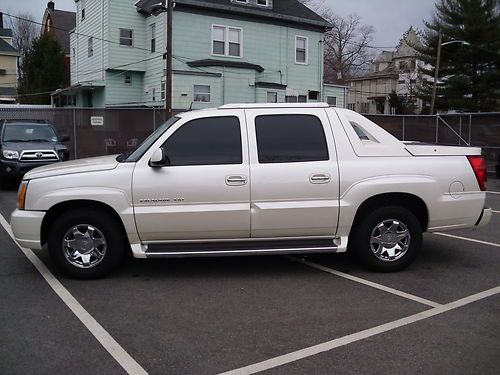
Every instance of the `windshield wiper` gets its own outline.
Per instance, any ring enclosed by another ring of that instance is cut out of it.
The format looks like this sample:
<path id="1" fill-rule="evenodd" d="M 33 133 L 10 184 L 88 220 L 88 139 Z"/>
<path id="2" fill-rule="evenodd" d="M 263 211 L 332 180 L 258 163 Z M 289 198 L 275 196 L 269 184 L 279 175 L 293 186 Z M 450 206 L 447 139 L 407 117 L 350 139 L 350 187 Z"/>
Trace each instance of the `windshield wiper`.
<path id="1" fill-rule="evenodd" d="M 27 140 L 17 139 L 11 139 L 5 140 L 4 138 L 3 142 L 31 142 Z"/>
<path id="2" fill-rule="evenodd" d="M 125 153 L 121 153 L 121 154 L 117 156 L 116 160 L 119 162 L 122 162 L 127 159 L 131 152 L 127 152 Z"/>
<path id="3" fill-rule="evenodd" d="M 29 140 L 25 141 L 27 142 L 51 142 L 50 140 L 44 139 L 31 139 Z"/>

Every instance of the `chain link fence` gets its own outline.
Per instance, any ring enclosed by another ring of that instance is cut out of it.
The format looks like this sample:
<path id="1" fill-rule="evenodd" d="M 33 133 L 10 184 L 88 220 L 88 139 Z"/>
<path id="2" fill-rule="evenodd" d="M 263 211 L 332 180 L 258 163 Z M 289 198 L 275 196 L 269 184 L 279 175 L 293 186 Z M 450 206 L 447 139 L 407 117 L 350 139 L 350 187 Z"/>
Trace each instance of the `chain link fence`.
<path id="1" fill-rule="evenodd" d="M 165 110 L 160 108 L 136 108 L 104 109 L 82 108 L 0 108 L 0 120 L 46 120 L 54 125 L 58 130 L 60 134 L 67 134 L 70 138 L 69 146 L 71 158 L 78 158 L 127 152 L 133 149 L 165 120 Z M 472 114 L 430 115 L 364 115 L 401 140 L 423 142 L 448 145 L 468 145 L 482 147 L 484 154 L 489 161 L 496 160 L 500 151 L 500 113 L 476 113 Z"/>

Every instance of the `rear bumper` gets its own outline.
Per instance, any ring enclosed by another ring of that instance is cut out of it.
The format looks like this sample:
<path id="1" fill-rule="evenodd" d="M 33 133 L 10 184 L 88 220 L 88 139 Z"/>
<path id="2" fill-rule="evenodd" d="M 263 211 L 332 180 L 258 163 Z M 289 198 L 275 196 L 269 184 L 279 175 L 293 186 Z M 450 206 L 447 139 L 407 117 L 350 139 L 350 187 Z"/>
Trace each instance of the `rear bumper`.
<path id="1" fill-rule="evenodd" d="M 41 238 L 41 227 L 43 219 L 46 213 L 39 211 L 29 211 L 16 209 L 11 216 L 11 225 L 12 231 L 17 242 L 23 247 L 38 250 L 42 249 Z"/>
<path id="2" fill-rule="evenodd" d="M 485 226 L 490 222 L 492 214 L 492 209 L 490 208 L 484 208 L 476 224 L 476 227 L 481 227 Z"/>

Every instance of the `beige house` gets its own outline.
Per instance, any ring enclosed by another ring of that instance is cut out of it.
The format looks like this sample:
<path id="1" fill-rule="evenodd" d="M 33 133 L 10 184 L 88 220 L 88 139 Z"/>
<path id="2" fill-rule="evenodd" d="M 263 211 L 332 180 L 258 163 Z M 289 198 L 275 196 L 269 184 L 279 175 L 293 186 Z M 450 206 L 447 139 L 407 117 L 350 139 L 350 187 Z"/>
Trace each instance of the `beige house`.
<path id="1" fill-rule="evenodd" d="M 404 35 L 395 51 L 384 51 L 379 54 L 372 63 L 367 73 L 363 76 L 348 81 L 348 108 L 361 113 L 376 114 L 376 113 L 387 114 L 393 113 L 395 109 L 391 108 L 389 98 L 392 92 L 404 98 L 409 112 L 420 113 L 423 105 L 422 100 L 416 97 L 416 88 L 423 78 L 420 70 L 424 64 L 418 57 L 417 51 L 412 47 L 420 43 L 419 35 L 411 27 Z"/>
<path id="2" fill-rule="evenodd" d="M 17 63 L 18 53 L 13 46 L 12 30 L 3 28 L 3 14 L 0 12 L 0 104 L 11 104 L 16 103 L 17 87 Z"/>

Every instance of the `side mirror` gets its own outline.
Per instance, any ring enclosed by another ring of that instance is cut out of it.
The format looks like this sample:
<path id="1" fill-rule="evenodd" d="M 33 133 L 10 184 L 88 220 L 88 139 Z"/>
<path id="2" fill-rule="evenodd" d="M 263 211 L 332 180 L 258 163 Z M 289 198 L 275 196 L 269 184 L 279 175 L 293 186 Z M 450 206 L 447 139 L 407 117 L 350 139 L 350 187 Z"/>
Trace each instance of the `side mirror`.
<path id="1" fill-rule="evenodd" d="M 68 142 L 70 139 L 71 138 L 67 135 L 62 135 L 61 138 L 61 142 Z"/>
<path id="2" fill-rule="evenodd" d="M 154 168 L 164 167 L 165 166 L 170 165 L 170 161 L 168 157 L 166 155 L 163 149 L 164 148 L 158 148 L 153 154 L 149 162 L 149 165 Z"/>

